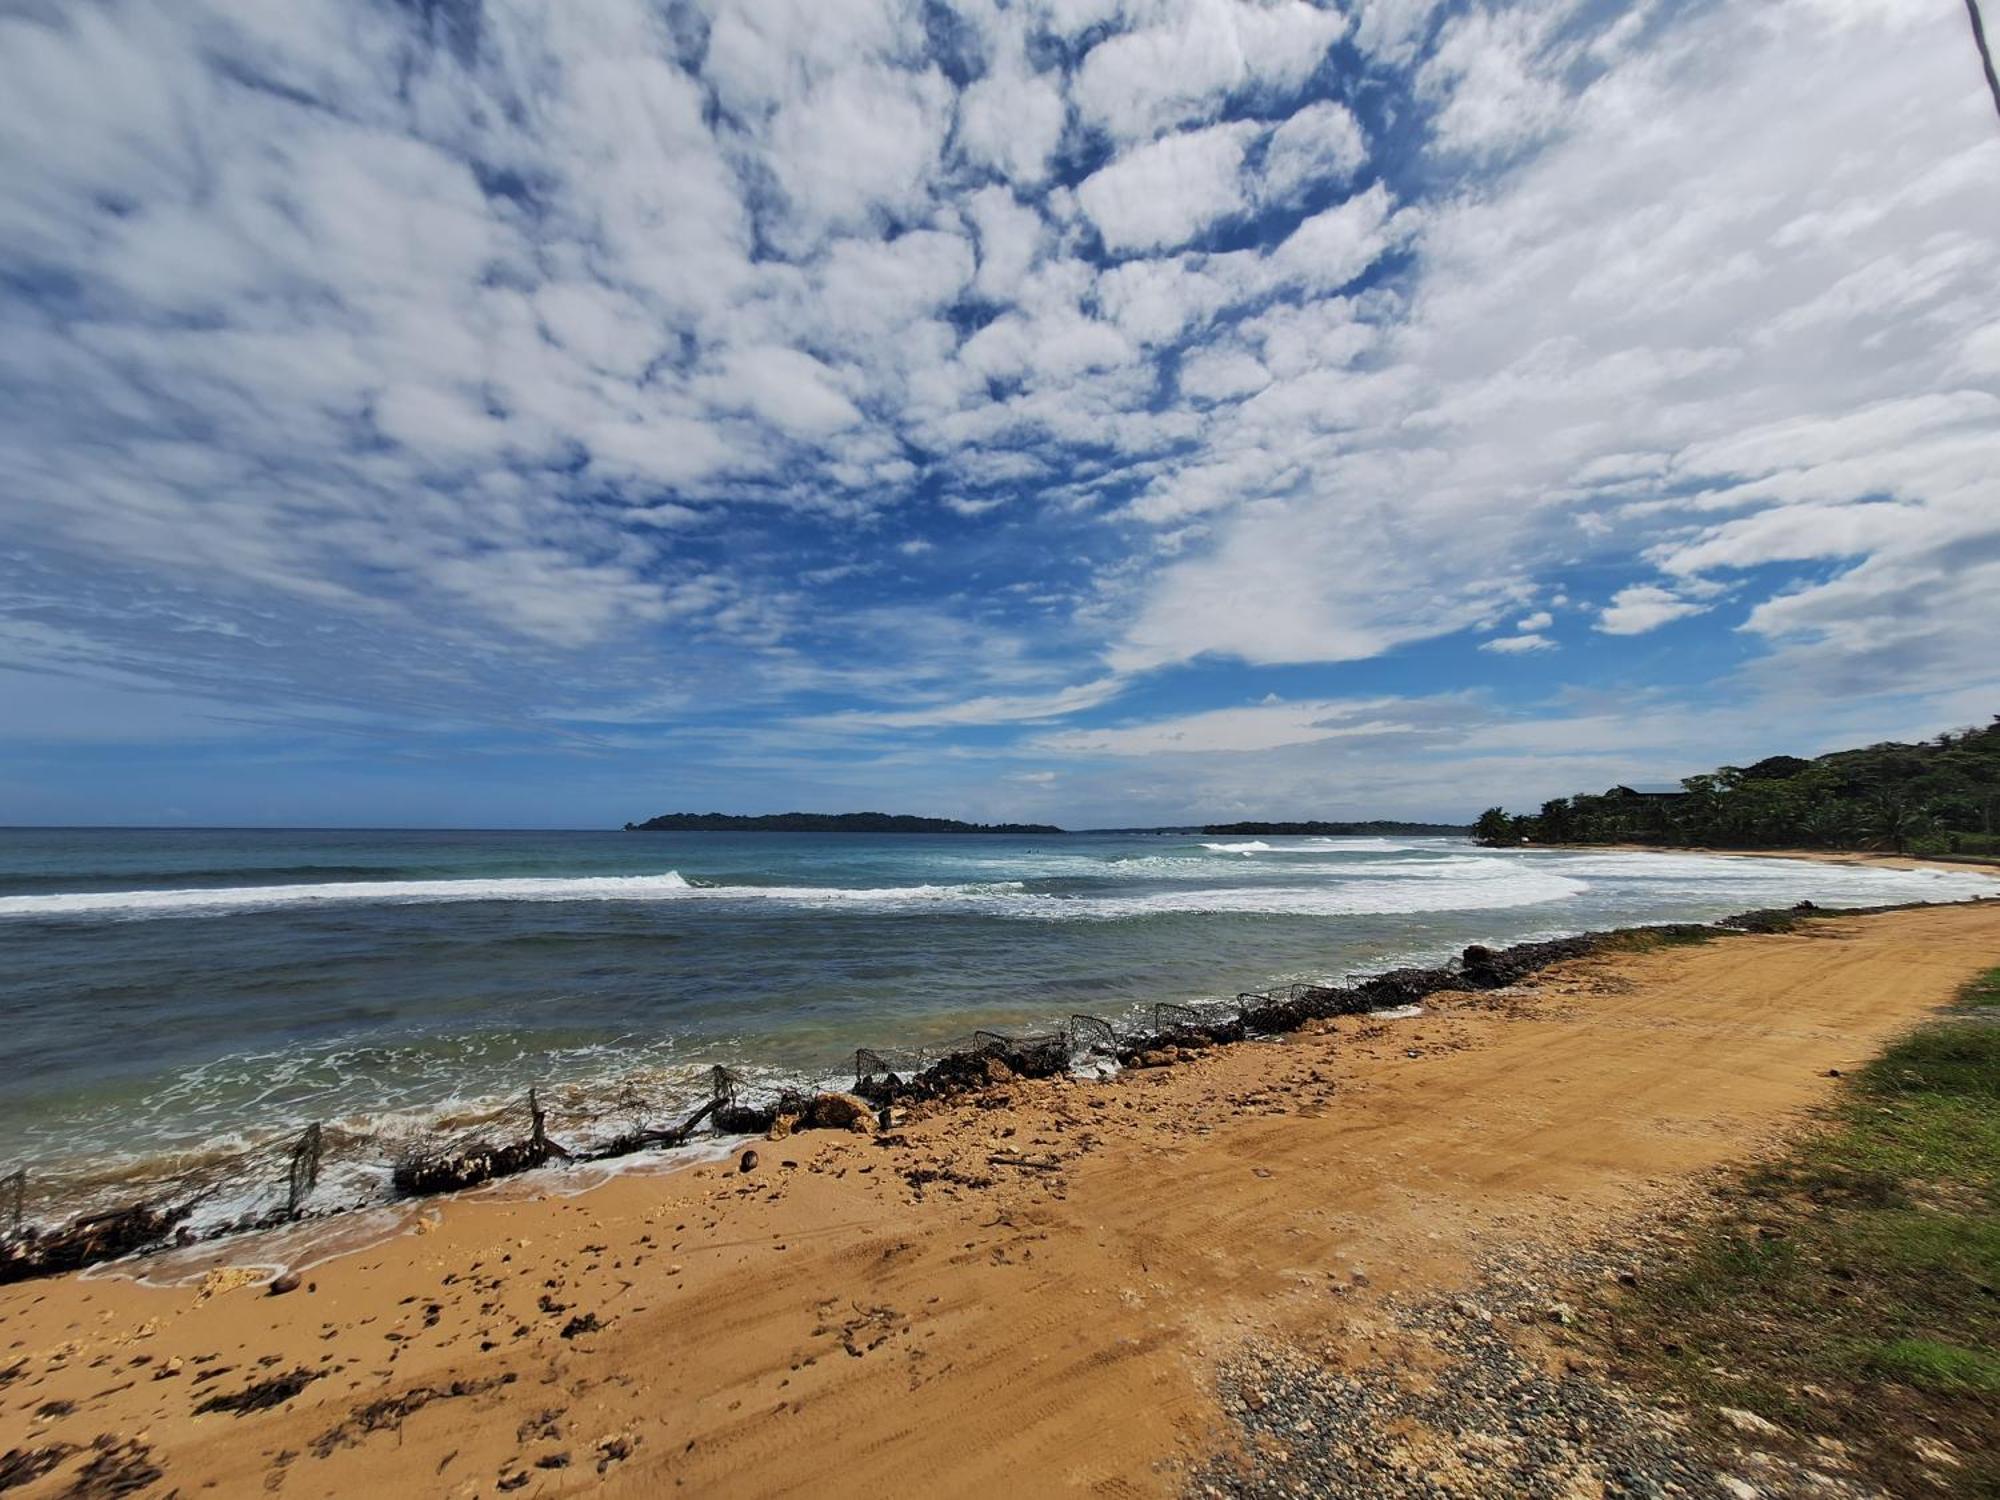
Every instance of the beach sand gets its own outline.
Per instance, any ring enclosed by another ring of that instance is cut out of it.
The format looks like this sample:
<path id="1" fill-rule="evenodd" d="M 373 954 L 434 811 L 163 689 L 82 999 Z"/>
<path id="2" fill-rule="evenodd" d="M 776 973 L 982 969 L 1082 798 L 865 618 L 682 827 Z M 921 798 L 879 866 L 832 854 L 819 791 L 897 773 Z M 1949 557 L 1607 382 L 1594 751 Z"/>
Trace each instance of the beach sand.
<path id="1" fill-rule="evenodd" d="M 1273 1341 L 1356 1367 L 1384 1354 L 1386 1297 L 1451 1291 L 1496 1249 L 1586 1241 L 1672 1209 L 1709 1170 L 1765 1151 L 1850 1070 L 2000 955 L 2000 903 L 1817 921 L 1800 932 L 1566 962 L 1514 992 L 1439 995 L 1419 1017 L 1351 1018 L 1100 1082 L 1011 1082 L 878 1137 L 821 1131 L 753 1145 L 759 1159 L 623 1176 L 585 1194 L 436 1203 L 399 1235 L 317 1266 L 283 1296 L 220 1272 L 204 1288 L 69 1277 L 0 1289 L 0 1447 L 24 1473 L 51 1464 L 15 1494 L 125 1493 L 72 1486 L 159 1474 L 147 1493 L 238 1495 L 657 1495 L 1171 1493 L 1235 1438 L 1216 1398 L 1216 1371 Z"/>
<path id="2" fill-rule="evenodd" d="M 1991 871 L 1997 868 L 1994 860 L 1976 856 L 1926 855 L 1901 855 L 1888 852 L 1829 849 L 1740 849 L 1640 844 L 1554 844 L 1533 846 L 1582 853 L 1696 854 L 1705 857 L 1802 860 L 1826 865 L 1907 870 L 1929 869 L 1955 873 Z"/>

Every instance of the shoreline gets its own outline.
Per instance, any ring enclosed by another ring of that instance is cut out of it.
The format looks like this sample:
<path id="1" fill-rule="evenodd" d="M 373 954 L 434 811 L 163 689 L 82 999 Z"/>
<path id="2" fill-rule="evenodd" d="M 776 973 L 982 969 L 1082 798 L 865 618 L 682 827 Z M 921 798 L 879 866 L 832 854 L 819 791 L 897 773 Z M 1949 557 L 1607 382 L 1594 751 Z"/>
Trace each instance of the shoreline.
<path id="1" fill-rule="evenodd" d="M 1235 995 L 1235 1000 L 1153 1005 L 1151 1026 L 1074 1014 L 1060 1032 L 1010 1037 L 975 1029 L 970 1050 L 881 1054 L 865 1047 L 855 1053 L 853 1093 L 826 1078 L 752 1087 L 725 1066 L 715 1066 L 710 1100 L 605 1138 L 594 1119 L 573 1152 L 544 1134 L 545 1113 L 531 1086 L 522 1118 L 533 1120 L 528 1135 L 505 1137 L 506 1107 L 489 1110 L 471 1131 L 408 1138 L 396 1153 L 372 1165 L 394 1183 L 390 1194 L 304 1211 L 281 1207 L 191 1229 L 189 1215 L 223 1180 L 249 1171 L 290 1177 L 293 1202 L 308 1198 L 321 1171 L 321 1125 L 310 1125 L 296 1142 L 279 1138 L 208 1160 L 199 1177 L 81 1214 L 31 1222 L 27 1233 L 1 1238 L 0 1285 L 163 1256 L 204 1258 L 210 1248 L 262 1237 L 341 1238 L 338 1221 L 410 1210 L 443 1195 L 487 1190 L 560 1162 L 570 1171 L 671 1169 L 681 1159 L 667 1153 L 708 1153 L 721 1142 L 762 1134 L 776 1119 L 811 1127 L 841 1126 L 853 1114 L 876 1109 L 886 1129 L 892 1105 L 957 1100 L 986 1082 L 996 1063 L 1003 1078 L 1090 1077 L 1179 1051 L 1271 1039 L 1336 1016 L 1375 1014 L 1421 1002 L 1441 989 L 1501 989 L 1564 960 L 1592 955 L 1638 935 L 1666 938 L 1785 930 L 1800 912 L 1834 916 L 1879 913 L 1901 907 L 1818 908 L 1804 902 L 1795 908 L 1744 911 L 1703 922 L 1669 922 L 1576 932 L 1493 950 L 1476 944 L 1433 965 L 1392 969 L 1334 983 L 1305 982 Z M 17 1232 L 28 1174 L 12 1176 Z M 1974 904 L 2000 896 L 1995 894 L 1920 905 Z M 1880 862 L 1884 857 L 1862 855 L 1845 863 Z M 1648 852 L 1647 846 L 1617 846 L 1615 852 Z M 1790 858 L 1828 857 L 1801 850 Z"/>
<path id="2" fill-rule="evenodd" d="M 1872 851 L 1805 849 L 1731 849 L 1694 846 L 1676 846 L 1641 844 L 1536 844 L 1507 847 L 1582 852 L 1689 854 L 1707 857 L 1784 859 L 1840 866 L 1910 870 L 1932 869 L 1952 873 L 1988 871 L 2000 880 L 2000 860 L 1969 856 L 1937 855 L 1902 855 Z"/>
<path id="3" fill-rule="evenodd" d="M 1752 910 L 1695 923 L 1653 923 L 1530 939 L 1496 951 L 1476 944 L 1431 965 L 1236 994 L 1235 999 L 1153 1005 L 1148 1025 L 1137 1008 L 1113 1021 L 1077 1013 L 1052 1032 L 1012 1037 L 977 1029 L 959 1051 L 859 1049 L 854 1055 L 853 1094 L 823 1071 L 753 1086 L 727 1066 L 714 1066 L 707 1104 L 655 1107 L 608 1136 L 601 1117 L 574 1116 L 557 1127 L 574 1150 L 544 1133 L 545 1110 L 529 1087 L 519 1115 L 505 1102 L 396 1141 L 375 1141 L 389 1153 L 364 1160 L 351 1152 L 361 1138 L 339 1122 L 325 1127 L 346 1177 L 378 1175 L 394 1190 L 312 1207 L 323 1155 L 321 1124 L 234 1149 L 198 1148 L 195 1175 L 134 1178 L 128 1190 L 86 1208 L 33 1216 L 19 1233 L 30 1174 L 21 1170 L 0 1183 L 12 1192 L 15 1233 L 0 1238 L 0 1285 L 140 1257 L 183 1252 L 254 1235 L 288 1234 L 328 1220 L 408 1206 L 447 1193 L 474 1190 L 561 1162 L 571 1169 L 714 1145 L 717 1138 L 759 1134 L 779 1116 L 836 1126 L 857 1110 L 963 1094 L 981 1083 L 996 1058 L 1005 1072 L 1038 1079 L 1078 1070 L 1092 1076 L 1166 1047 L 1227 1044 L 1294 1031 L 1309 1021 L 1406 1005 L 1446 987 L 1495 989 L 1562 959 L 1584 955 L 1636 932 L 1778 930 L 1791 919 L 1784 909 Z M 195 1220 L 194 1209 L 224 1185 L 267 1178 L 274 1180 L 281 1205 Z M 1769 856 L 1912 869 L 1919 863 L 1898 857 L 1792 850 Z M 1820 909 L 1803 902 L 1794 910 L 1839 915 L 1896 909 L 1889 906 Z M 1605 847 L 1615 852 L 1671 852 L 1633 845 Z M 824 1106 L 840 1118 L 813 1120 Z M 1747 858 L 1767 851 L 1731 851 Z"/>
<path id="4" fill-rule="evenodd" d="M 1278 1339 L 1358 1362 L 1388 1337 L 1385 1297 L 1450 1290 L 1489 1252 L 1534 1242 L 1575 1242 L 1633 1215 L 1658 1211 L 1705 1171 L 1761 1150 L 1825 1093 L 1828 1069 L 1848 1069 L 2000 950 L 2000 905 L 1988 902 L 1814 920 L 1805 932 L 1568 959 L 1509 989 L 1439 992 L 1408 1022 L 1352 1015 L 1097 1082 L 1013 1079 L 946 1105 L 918 1104 L 886 1135 L 822 1131 L 757 1144 L 751 1171 L 724 1162 L 621 1176 L 580 1196 L 436 1199 L 403 1235 L 327 1261 L 277 1297 L 227 1271 L 177 1290 L 72 1276 L 0 1288 L 0 1449 L 63 1453 L 23 1495 L 57 1494 L 103 1433 L 184 1493 L 214 1479 L 217 1493 L 512 1493 L 559 1494 L 601 1483 L 609 1493 L 804 1493 L 909 1485 L 978 1490 L 1027 1473 L 1048 1489 L 1175 1492 L 1227 1442 L 1215 1372 L 1257 1339 Z"/>

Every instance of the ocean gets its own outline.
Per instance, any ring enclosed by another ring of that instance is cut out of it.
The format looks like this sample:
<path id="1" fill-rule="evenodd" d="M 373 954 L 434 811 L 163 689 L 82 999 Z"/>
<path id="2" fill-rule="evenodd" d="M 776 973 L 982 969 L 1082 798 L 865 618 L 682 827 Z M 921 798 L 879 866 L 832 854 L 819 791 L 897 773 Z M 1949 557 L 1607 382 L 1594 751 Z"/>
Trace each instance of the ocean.
<path id="1" fill-rule="evenodd" d="M 762 1081 L 849 1082 L 854 1050 L 939 1047 L 980 1027 L 1020 1033 L 1059 1025 L 1074 1012 L 1120 1021 L 1158 1002 L 1203 1002 L 1297 980 L 1331 981 L 1489 946 L 1616 925 L 1711 918 L 1757 906 L 1950 900 L 2000 889 L 1976 872 L 1898 871 L 1697 855 L 1485 849 L 1447 838 L 1207 838 L 1181 835 L 959 836 L 567 832 L 133 830 L 0 830 L 0 1022 L 7 1038 L 0 1174 L 26 1167 L 30 1214 L 51 1217 L 119 1201 L 244 1148 L 281 1148 L 310 1122 L 325 1122 L 336 1149 L 325 1192 L 359 1203 L 386 1191 L 386 1159 L 412 1138 L 491 1123 L 538 1087 L 556 1133 L 587 1141 L 642 1119 L 674 1118 L 705 1093 L 715 1063 Z M 271 1190 L 261 1178 L 254 1191 L 221 1182 L 193 1219 L 220 1223 Z"/>

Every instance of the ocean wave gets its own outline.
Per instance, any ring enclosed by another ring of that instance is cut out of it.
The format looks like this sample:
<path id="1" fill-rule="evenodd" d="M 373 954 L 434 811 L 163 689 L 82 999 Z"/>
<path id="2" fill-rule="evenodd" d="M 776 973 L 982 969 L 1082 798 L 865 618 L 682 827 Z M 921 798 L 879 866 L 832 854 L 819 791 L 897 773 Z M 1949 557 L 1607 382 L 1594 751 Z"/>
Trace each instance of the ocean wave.
<path id="1" fill-rule="evenodd" d="M 1404 880 L 1352 880 L 1321 885 L 1252 886 L 1169 891 L 1135 896 L 1019 897 L 1020 910 L 1004 914 L 1075 920 L 1111 920 L 1160 914 L 1225 914 L 1323 917 L 1507 909 L 1559 901 L 1582 893 L 1587 888 L 1581 881 L 1539 872 L 1510 880 L 1441 881 L 1419 884 Z"/>
<path id="2" fill-rule="evenodd" d="M 656 900 L 684 894 L 695 888 L 676 871 L 658 875 L 598 877 L 351 881 L 277 885 L 62 893 L 0 897 L 0 917 L 133 917 L 218 914 L 234 911 L 333 904 L 387 904 L 486 901 Z"/>
<path id="3" fill-rule="evenodd" d="M 1438 839 L 1425 843 L 1374 837 L 1316 836 L 1307 841 L 1315 851 L 1330 849 L 1353 853 L 1386 853 L 1411 852 L 1426 847 L 1433 847 L 1462 841 Z"/>
<path id="4" fill-rule="evenodd" d="M 1552 872 L 1492 861 L 1472 861 L 1473 868 L 1440 869 L 1436 878 L 1413 882 L 1406 874 L 1328 880 L 1318 884 L 1255 885 L 1137 893 L 1035 892 L 1021 881 L 869 887 L 719 885 L 691 882 L 676 872 L 640 876 L 355 882 L 203 889 L 48 894 L 0 898 L 0 918 L 32 919 L 197 917 L 300 907 L 480 902 L 660 902 L 771 903 L 807 909 L 889 912 L 923 910 L 1050 920 L 1107 920 L 1169 912 L 1326 915 L 1501 908 L 1558 900 L 1584 890 L 1583 883 Z"/>
<path id="5" fill-rule="evenodd" d="M 1202 847 L 1214 852 L 1239 854 L 1247 856 L 1257 853 L 1272 852 L 1273 846 L 1260 840 L 1234 843 L 1220 843 L 1212 842 L 1204 843 Z"/>
<path id="6" fill-rule="evenodd" d="M 1794 861 L 1726 860 L 1697 855 L 1520 856 L 1455 853 L 1359 863 L 1285 861 L 1257 866 L 1262 878 L 1235 885 L 1215 884 L 1210 861 L 1208 883 L 1199 883 L 1201 869 L 1153 867 L 1148 873 L 1184 889 L 1094 891 L 1089 880 L 1005 880 L 854 887 L 709 883 L 676 873 L 617 876 L 358 881 L 232 887 L 61 893 L 0 897 L 0 918 L 137 920 L 335 906 L 486 902 L 553 903 L 683 902 L 777 905 L 809 910 L 883 913 L 922 912 L 1048 920 L 1110 920 L 1161 913 L 1344 915 L 1504 909 L 1564 900 L 1597 885 L 1612 900 L 1621 886 L 1640 894 L 1698 881 L 1708 894 L 1727 889 L 1743 905 L 1806 894 L 1822 902 L 1950 898 L 1992 892 L 1993 880 L 1981 874 L 1802 864 Z M 1276 850 L 1258 840 L 1248 844 L 1204 846 L 1220 853 L 1325 853 L 1323 849 Z"/>

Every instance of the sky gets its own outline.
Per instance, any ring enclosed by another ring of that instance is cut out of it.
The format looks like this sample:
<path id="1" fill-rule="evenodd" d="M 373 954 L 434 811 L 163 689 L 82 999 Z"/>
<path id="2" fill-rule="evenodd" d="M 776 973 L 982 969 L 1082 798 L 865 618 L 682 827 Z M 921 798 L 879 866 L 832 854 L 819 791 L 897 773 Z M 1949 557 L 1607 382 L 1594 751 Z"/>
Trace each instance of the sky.
<path id="1" fill-rule="evenodd" d="M 1092 826 L 1256 817 L 1437 817 L 1985 721 L 2000 708 L 2000 128 L 1958 0 L 1759 0 L 1759 4 L 1424 0 L 571 0 L 27 0 L 0 10 L 0 823 L 601 827 L 666 811 L 879 810 Z"/>

